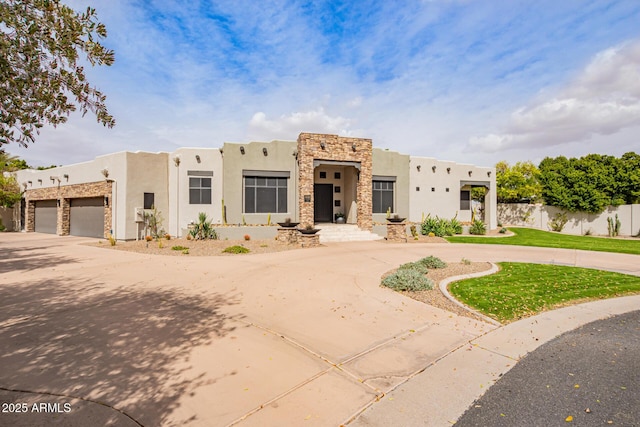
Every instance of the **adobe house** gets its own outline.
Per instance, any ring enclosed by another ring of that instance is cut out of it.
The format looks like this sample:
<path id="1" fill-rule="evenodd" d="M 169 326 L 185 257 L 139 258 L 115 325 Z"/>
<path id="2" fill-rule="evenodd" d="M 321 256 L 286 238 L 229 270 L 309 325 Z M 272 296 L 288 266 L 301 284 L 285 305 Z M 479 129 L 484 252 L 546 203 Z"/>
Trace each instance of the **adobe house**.
<path id="1" fill-rule="evenodd" d="M 154 207 L 163 215 L 165 231 L 175 236 L 185 236 L 190 223 L 197 221 L 198 213 L 205 212 L 214 224 L 261 224 L 281 222 L 288 218 L 297 222 L 319 226 L 334 222 L 337 214 L 344 215 L 346 223 L 383 235 L 378 224 L 384 224 L 388 212 L 418 223 L 427 215 L 470 221 L 473 205 L 470 196 L 472 188 L 480 186 L 487 188 L 483 216 L 489 230 L 496 228 L 495 169 L 413 156 L 373 147 L 370 139 L 301 132 L 296 141 L 226 143 L 220 148 L 181 148 L 171 153 L 123 152 L 100 156 L 91 161 L 42 171 L 28 170 L 16 172 L 16 177 L 23 188 L 22 229 L 62 235 L 105 237 L 111 234 L 122 241 L 140 238 L 143 231 L 142 213 Z"/>

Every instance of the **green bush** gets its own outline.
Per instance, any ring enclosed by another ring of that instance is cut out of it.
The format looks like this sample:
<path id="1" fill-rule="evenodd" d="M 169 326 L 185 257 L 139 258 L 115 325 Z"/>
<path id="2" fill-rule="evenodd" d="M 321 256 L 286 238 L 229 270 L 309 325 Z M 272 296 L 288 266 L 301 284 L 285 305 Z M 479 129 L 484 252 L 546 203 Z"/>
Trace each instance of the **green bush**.
<path id="1" fill-rule="evenodd" d="M 238 254 L 242 254 L 250 252 L 250 250 L 249 249 L 242 246 L 236 245 L 225 248 L 222 252 L 225 253 Z"/>
<path id="2" fill-rule="evenodd" d="M 429 214 L 423 221 L 421 225 L 421 233 L 428 236 L 430 232 L 439 237 L 448 236 L 462 233 L 462 224 L 457 220 L 457 216 L 449 220 L 437 216 L 434 218 Z"/>
<path id="3" fill-rule="evenodd" d="M 389 288 L 399 291 L 416 291 L 433 289 L 434 285 L 432 281 L 419 272 L 413 269 L 404 269 L 400 268 L 394 273 L 386 277 L 382 281 L 382 285 Z"/>
<path id="4" fill-rule="evenodd" d="M 173 246 L 171 249 L 175 251 L 184 251 L 185 249 L 187 250 L 190 248 L 186 247 L 177 245 L 178 246 Z"/>
<path id="5" fill-rule="evenodd" d="M 208 220 L 206 213 L 200 211 L 197 224 L 195 224 L 194 228 L 190 230 L 190 236 L 195 240 L 218 239 L 217 233 L 213 227 L 210 220 Z"/>
<path id="6" fill-rule="evenodd" d="M 469 230 L 469 233 L 473 235 L 485 235 L 486 233 L 486 225 L 480 220 L 475 220 L 472 224 Z"/>
<path id="7" fill-rule="evenodd" d="M 551 230 L 552 231 L 557 232 L 561 232 L 568 221 L 568 218 L 566 213 L 564 212 L 560 212 L 555 215 L 552 220 L 549 221 L 548 225 Z"/>
<path id="8" fill-rule="evenodd" d="M 416 262 L 424 266 L 428 269 L 435 269 L 444 268 L 448 265 L 445 262 L 438 258 L 433 256 L 429 256 L 429 257 L 422 258 L 422 259 Z"/>
<path id="9" fill-rule="evenodd" d="M 507 232 L 507 228 L 504 227 L 500 229 L 499 232 L 499 233 L 504 234 Z"/>
<path id="10" fill-rule="evenodd" d="M 413 270 L 418 272 L 423 275 L 428 273 L 429 268 L 425 265 L 419 262 L 413 262 L 409 263 L 406 263 L 401 265 L 398 269 L 407 270 Z"/>

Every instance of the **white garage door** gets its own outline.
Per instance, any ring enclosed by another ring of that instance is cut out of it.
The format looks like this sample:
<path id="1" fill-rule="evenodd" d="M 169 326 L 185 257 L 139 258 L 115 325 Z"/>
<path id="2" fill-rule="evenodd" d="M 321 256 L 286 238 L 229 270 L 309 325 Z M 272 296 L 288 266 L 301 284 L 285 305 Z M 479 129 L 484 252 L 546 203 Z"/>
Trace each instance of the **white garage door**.
<path id="1" fill-rule="evenodd" d="M 86 198 L 72 199 L 70 203 L 70 234 L 76 236 L 93 237 L 104 238 L 104 200 L 102 196 L 97 198 Z"/>
<path id="2" fill-rule="evenodd" d="M 35 202 L 35 231 L 42 233 L 56 234 L 57 228 L 57 200 L 43 200 Z"/>

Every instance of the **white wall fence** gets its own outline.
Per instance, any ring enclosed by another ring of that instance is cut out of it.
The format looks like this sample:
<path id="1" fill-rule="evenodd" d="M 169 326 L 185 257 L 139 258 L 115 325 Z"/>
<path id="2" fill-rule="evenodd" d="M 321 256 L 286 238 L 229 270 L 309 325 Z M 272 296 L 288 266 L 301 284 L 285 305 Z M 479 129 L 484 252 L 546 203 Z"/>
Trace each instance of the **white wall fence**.
<path id="1" fill-rule="evenodd" d="M 616 213 L 621 224 L 619 236 L 634 236 L 640 234 L 640 204 L 633 205 L 623 205 L 616 207 L 610 207 L 600 214 L 590 214 L 582 212 L 567 213 L 568 221 L 562 232 L 567 234 L 582 235 L 589 233 L 593 235 L 608 235 L 608 218 L 610 217 L 615 221 Z M 550 206 L 525 204 L 498 204 L 498 221 L 504 225 L 524 226 L 544 230 L 550 230 L 549 222 L 559 213 L 564 212 L 562 209 Z"/>

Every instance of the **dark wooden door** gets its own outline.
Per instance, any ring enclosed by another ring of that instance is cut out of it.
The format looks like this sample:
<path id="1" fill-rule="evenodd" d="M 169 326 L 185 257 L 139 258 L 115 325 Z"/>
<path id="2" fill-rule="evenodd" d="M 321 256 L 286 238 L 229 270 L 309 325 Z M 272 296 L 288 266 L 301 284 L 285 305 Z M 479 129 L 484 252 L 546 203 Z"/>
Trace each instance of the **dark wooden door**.
<path id="1" fill-rule="evenodd" d="M 314 222 L 332 222 L 333 218 L 333 184 L 314 184 Z"/>

